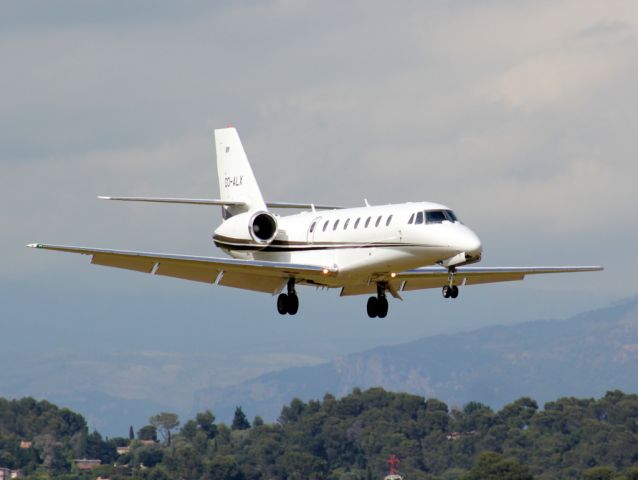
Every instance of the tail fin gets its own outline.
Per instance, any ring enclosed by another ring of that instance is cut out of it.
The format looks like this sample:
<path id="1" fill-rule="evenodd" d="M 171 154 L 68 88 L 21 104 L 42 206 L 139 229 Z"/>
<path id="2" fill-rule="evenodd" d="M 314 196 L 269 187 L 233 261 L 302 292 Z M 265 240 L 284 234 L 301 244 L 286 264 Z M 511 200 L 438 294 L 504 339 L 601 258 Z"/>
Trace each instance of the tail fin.
<path id="1" fill-rule="evenodd" d="M 247 207 L 240 207 L 234 206 L 224 207 L 224 218 L 249 210 L 267 210 L 265 203 L 235 127 L 214 130 L 220 195 L 221 200 L 246 202 Z"/>

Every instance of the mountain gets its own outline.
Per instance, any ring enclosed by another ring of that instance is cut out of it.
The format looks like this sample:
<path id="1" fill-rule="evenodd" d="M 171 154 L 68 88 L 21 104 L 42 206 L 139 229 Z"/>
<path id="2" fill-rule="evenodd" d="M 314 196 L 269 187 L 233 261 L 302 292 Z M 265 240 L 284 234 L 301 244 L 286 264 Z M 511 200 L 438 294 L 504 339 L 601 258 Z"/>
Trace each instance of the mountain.
<path id="1" fill-rule="evenodd" d="M 211 409 L 222 419 L 230 417 L 238 404 L 250 415 L 260 415 L 268 420 L 277 419 L 280 407 L 296 397 L 306 400 L 322 397 L 327 391 L 341 397 L 356 387 L 366 388 L 380 386 L 393 391 L 402 391 L 439 399 L 451 405 L 462 405 L 470 401 L 479 401 L 497 408 L 522 396 L 531 396 L 541 403 L 562 396 L 600 396 L 610 389 L 620 389 L 627 392 L 638 392 L 638 296 L 610 307 L 588 312 L 563 321 L 535 321 L 515 325 L 484 328 L 472 332 L 428 337 L 399 345 L 382 347 L 341 357 L 320 365 L 287 369 L 262 375 L 234 386 L 202 389 L 195 393 L 195 410 Z"/>

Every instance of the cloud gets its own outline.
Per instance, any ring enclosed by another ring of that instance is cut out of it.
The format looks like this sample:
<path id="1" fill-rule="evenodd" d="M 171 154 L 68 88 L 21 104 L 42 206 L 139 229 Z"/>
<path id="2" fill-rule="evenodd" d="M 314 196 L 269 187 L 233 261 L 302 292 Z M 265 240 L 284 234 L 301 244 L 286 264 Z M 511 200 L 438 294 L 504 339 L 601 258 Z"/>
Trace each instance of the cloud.
<path id="1" fill-rule="evenodd" d="M 129 15 L 129 7 L 115 7 L 106 21 L 78 9 L 78 2 L 63 3 L 59 11 L 79 13 L 53 16 L 51 9 L 34 21 L 22 16 L 0 33 L 3 74 L 0 80 L 0 185 L 5 207 L 0 214 L 5 232 L 0 244 L 6 253 L 4 279 L 64 266 L 20 247 L 30 241 L 52 241 L 211 254 L 209 234 L 219 217 L 218 210 L 113 204 L 94 200 L 97 194 L 212 196 L 217 194 L 211 129 L 233 122 L 239 130 L 265 195 L 272 200 L 301 200 L 359 205 L 366 196 L 374 203 L 432 200 L 448 204 L 484 237 L 490 263 L 513 259 L 522 264 L 536 258 L 561 261 L 553 242 L 569 243 L 573 261 L 598 261 L 616 271 L 607 281 L 582 279 L 583 288 L 593 289 L 606 281 L 609 298 L 631 292 L 631 274 L 638 261 L 615 253 L 632 250 L 638 235 L 635 218 L 636 134 L 638 94 L 638 12 L 634 0 L 606 2 L 563 0 L 556 2 L 408 2 L 394 9 L 381 2 L 346 2 L 329 8 L 314 2 L 266 2 L 212 6 L 205 2 L 175 9 L 166 2 L 154 2 L 152 18 L 145 18 L 143 8 Z M 609 240 L 608 231 L 623 231 Z"/>

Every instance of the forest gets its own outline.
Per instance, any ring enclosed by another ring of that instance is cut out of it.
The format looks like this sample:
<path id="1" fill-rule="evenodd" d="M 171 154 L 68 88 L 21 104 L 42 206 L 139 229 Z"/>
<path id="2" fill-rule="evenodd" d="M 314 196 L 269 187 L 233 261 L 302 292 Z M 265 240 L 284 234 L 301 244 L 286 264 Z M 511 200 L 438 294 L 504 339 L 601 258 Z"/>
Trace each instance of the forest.
<path id="1" fill-rule="evenodd" d="M 173 478 L 222 480 L 311 479 L 344 480 L 382 479 L 387 473 L 386 459 L 393 453 L 400 459 L 398 470 L 405 480 L 551 479 L 638 480 L 638 395 L 612 390 L 600 399 L 560 398 L 541 407 L 531 398 L 521 398 L 496 411 L 479 402 L 471 402 L 461 407 L 452 407 L 436 399 L 372 388 L 364 391 L 356 389 L 339 400 L 329 393 L 320 400 L 303 401 L 296 398 L 283 408 L 277 422 L 267 424 L 259 416 L 249 421 L 239 405 L 231 425 L 217 422 L 212 411 L 205 411 L 182 423 L 175 413 L 159 412 L 136 432 L 132 427 L 119 438 L 104 438 L 96 431 L 90 432 L 84 417 L 67 409 L 30 398 L 9 400 L 0 398 L 0 467 L 20 471 L 27 479 L 127 478 L 158 480 Z M 100 460 L 100 465 L 84 470 L 76 459 Z"/>

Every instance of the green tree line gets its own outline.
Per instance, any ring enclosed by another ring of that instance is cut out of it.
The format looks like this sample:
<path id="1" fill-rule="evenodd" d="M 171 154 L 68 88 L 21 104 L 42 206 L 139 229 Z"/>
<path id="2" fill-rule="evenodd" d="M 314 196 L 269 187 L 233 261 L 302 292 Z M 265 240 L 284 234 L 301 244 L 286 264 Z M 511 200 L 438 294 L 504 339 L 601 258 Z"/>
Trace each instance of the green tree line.
<path id="1" fill-rule="evenodd" d="M 356 389 L 340 400 L 327 393 L 323 399 L 306 402 L 296 398 L 283 408 L 277 423 L 266 423 L 258 416 L 250 423 L 239 406 L 230 425 L 217 422 L 212 411 L 202 412 L 182 424 L 174 413 L 163 412 L 154 416 L 133 436 L 133 428 L 126 438 L 103 439 L 98 432 L 89 433 L 84 419 L 71 411 L 28 398 L 19 400 L 0 400 L 0 467 L 19 468 L 30 478 L 77 478 L 81 475 L 71 461 L 75 458 L 98 458 L 105 464 L 93 472 L 110 478 L 238 480 L 297 479 L 354 480 L 382 479 L 387 471 L 386 459 L 393 453 L 400 459 L 399 472 L 407 480 L 526 480 L 533 479 L 638 480 L 638 396 L 613 390 L 600 399 L 563 398 L 545 404 L 542 410 L 532 398 L 521 398 L 496 411 L 479 402 L 471 402 L 461 407 L 451 407 L 436 399 L 372 388 L 364 391 Z M 130 446 L 128 453 L 117 455 L 116 446 Z M 20 441 L 33 441 L 32 449 L 20 448 Z"/>

